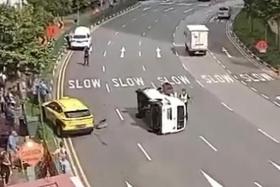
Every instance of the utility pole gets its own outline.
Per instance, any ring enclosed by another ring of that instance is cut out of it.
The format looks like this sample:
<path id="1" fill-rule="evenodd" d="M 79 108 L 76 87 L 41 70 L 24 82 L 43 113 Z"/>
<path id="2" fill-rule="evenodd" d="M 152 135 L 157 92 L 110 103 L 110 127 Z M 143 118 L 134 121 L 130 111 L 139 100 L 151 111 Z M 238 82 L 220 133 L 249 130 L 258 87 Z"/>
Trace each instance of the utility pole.
<path id="1" fill-rule="evenodd" d="M 78 0 L 77 2 L 77 25 L 79 25 L 80 21 L 80 11 L 79 13 L 80 5 Z"/>

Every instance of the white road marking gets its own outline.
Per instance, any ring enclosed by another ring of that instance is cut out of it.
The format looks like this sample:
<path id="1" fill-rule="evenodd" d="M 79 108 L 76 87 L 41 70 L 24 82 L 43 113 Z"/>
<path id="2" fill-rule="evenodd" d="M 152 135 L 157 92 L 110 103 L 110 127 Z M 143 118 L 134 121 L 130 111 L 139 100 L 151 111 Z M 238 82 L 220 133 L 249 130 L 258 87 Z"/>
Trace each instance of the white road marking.
<path id="1" fill-rule="evenodd" d="M 102 67 L 102 71 L 105 72 L 106 70 L 104 64 Z"/>
<path id="2" fill-rule="evenodd" d="M 280 100 L 280 96 L 278 96 L 277 95 L 276 100 Z"/>
<path id="3" fill-rule="evenodd" d="M 150 161 L 153 160 L 151 158 L 145 150 L 140 143 L 137 143 L 137 145 L 144 154 L 146 158 Z"/>
<path id="4" fill-rule="evenodd" d="M 193 4 L 189 3 L 179 3 L 176 5 L 183 6 L 191 6 Z"/>
<path id="5" fill-rule="evenodd" d="M 223 186 L 211 177 L 205 172 L 202 170 L 200 170 L 204 177 L 205 177 L 212 187 L 223 187 Z"/>
<path id="6" fill-rule="evenodd" d="M 280 103 L 279 103 L 275 101 L 274 100 L 274 104 L 278 106 L 279 107 L 280 107 Z"/>
<path id="7" fill-rule="evenodd" d="M 243 81 L 241 81 L 242 84 L 247 85 L 247 83 Z"/>
<path id="8" fill-rule="evenodd" d="M 111 43 L 111 41 L 108 41 L 107 45 L 110 45 Z"/>
<path id="9" fill-rule="evenodd" d="M 194 9 L 188 9 L 183 12 L 186 13 L 187 13 L 193 10 Z"/>
<path id="10" fill-rule="evenodd" d="M 152 87 L 156 89 L 157 88 L 155 84 L 152 82 L 151 83 Z"/>
<path id="11" fill-rule="evenodd" d="M 158 23 L 158 19 L 157 20 L 156 18 L 155 23 Z"/>
<path id="12" fill-rule="evenodd" d="M 143 31 L 142 36 L 145 36 L 146 34 L 146 32 L 144 32 Z"/>
<path id="13" fill-rule="evenodd" d="M 140 47 L 142 45 L 142 41 L 140 39 L 138 43 L 139 45 Z"/>
<path id="14" fill-rule="evenodd" d="M 136 21 L 137 18 L 133 18 L 132 21 Z"/>
<path id="15" fill-rule="evenodd" d="M 257 90 L 253 87 L 249 88 L 255 92 L 257 92 Z"/>
<path id="16" fill-rule="evenodd" d="M 142 67 L 143 71 L 146 71 L 146 69 L 144 65 Z"/>
<path id="17" fill-rule="evenodd" d="M 258 183 L 259 182 L 254 182 L 254 184 L 258 187 L 264 187 Z"/>
<path id="18" fill-rule="evenodd" d="M 124 45 L 121 49 L 121 53 L 120 57 L 123 58 L 124 58 L 124 56 L 125 50 L 126 52 Z"/>
<path id="19" fill-rule="evenodd" d="M 175 30 L 178 30 L 178 26 L 176 26 Z"/>
<path id="20" fill-rule="evenodd" d="M 207 144 L 210 148 L 216 152 L 218 151 L 205 137 L 201 136 L 199 136 L 202 141 Z"/>
<path id="21" fill-rule="evenodd" d="M 134 187 L 127 181 L 125 181 L 126 187 Z"/>
<path id="22" fill-rule="evenodd" d="M 231 74 L 233 73 L 231 71 L 227 69 L 227 71 L 230 75 Z"/>
<path id="23" fill-rule="evenodd" d="M 151 9 L 151 7 L 147 7 L 142 10 L 145 11 Z"/>
<path id="24" fill-rule="evenodd" d="M 212 55 L 213 59 L 216 60 L 217 60 L 217 57 L 214 55 Z"/>
<path id="25" fill-rule="evenodd" d="M 166 12 L 174 10 L 174 8 L 172 6 L 171 8 L 165 9 L 164 12 Z"/>
<path id="26" fill-rule="evenodd" d="M 232 58 L 232 57 L 229 53 L 226 48 L 222 47 L 222 51 L 226 54 L 228 58 Z"/>
<path id="27" fill-rule="evenodd" d="M 115 32 L 115 35 L 118 35 L 119 33 L 120 32 Z"/>
<path id="28" fill-rule="evenodd" d="M 239 78 L 235 75 L 232 76 L 236 79 L 237 79 Z"/>
<path id="29" fill-rule="evenodd" d="M 221 104 L 226 108 L 231 111 L 233 111 L 233 109 L 231 108 L 223 102 Z"/>
<path id="30" fill-rule="evenodd" d="M 175 52 L 176 56 L 180 56 L 179 55 L 177 51 Z"/>
<path id="31" fill-rule="evenodd" d="M 187 71 L 189 71 L 189 69 L 184 65 L 186 64 L 182 63 L 183 68 Z"/>
<path id="32" fill-rule="evenodd" d="M 153 26 L 148 26 L 147 28 L 149 31 L 152 27 Z"/>
<path id="33" fill-rule="evenodd" d="M 157 47 L 156 52 L 156 54 L 157 58 L 161 58 L 161 56 L 160 51 L 161 51 L 159 47 Z"/>
<path id="34" fill-rule="evenodd" d="M 106 89 L 109 94 L 110 92 L 110 88 L 108 84 L 106 82 Z"/>
<path id="35" fill-rule="evenodd" d="M 185 47 L 185 44 L 177 44 L 174 42 L 173 41 L 173 46 L 178 47 Z"/>
<path id="36" fill-rule="evenodd" d="M 269 98 L 267 95 L 263 94 L 260 95 L 266 99 L 270 99 Z"/>
<path id="37" fill-rule="evenodd" d="M 125 28 L 127 26 L 124 24 L 123 23 L 122 28 Z"/>
<path id="38" fill-rule="evenodd" d="M 269 162 L 277 169 L 280 171 L 280 165 L 279 165 L 276 163 L 270 160 Z"/>
<path id="39" fill-rule="evenodd" d="M 204 88 L 204 85 L 198 80 L 195 81 L 200 85 L 200 86 Z"/>
<path id="40" fill-rule="evenodd" d="M 221 66 L 225 69 L 226 67 L 223 63 Z"/>
<path id="41" fill-rule="evenodd" d="M 263 134 L 263 135 L 267 137 L 276 143 L 280 144 L 279 143 L 279 141 L 267 133 L 261 129 L 258 129 L 259 132 Z"/>
<path id="42" fill-rule="evenodd" d="M 175 38 L 175 33 L 173 33 L 173 38 Z"/>
<path id="43" fill-rule="evenodd" d="M 103 54 L 104 58 L 105 57 L 107 53 L 106 50 L 105 50 Z"/>
<path id="44" fill-rule="evenodd" d="M 142 56 L 142 54 L 140 50 L 138 53 L 139 56 Z"/>
<path id="45" fill-rule="evenodd" d="M 115 110 L 117 113 L 120 119 L 123 121 L 124 119 L 121 113 L 117 107 Z"/>

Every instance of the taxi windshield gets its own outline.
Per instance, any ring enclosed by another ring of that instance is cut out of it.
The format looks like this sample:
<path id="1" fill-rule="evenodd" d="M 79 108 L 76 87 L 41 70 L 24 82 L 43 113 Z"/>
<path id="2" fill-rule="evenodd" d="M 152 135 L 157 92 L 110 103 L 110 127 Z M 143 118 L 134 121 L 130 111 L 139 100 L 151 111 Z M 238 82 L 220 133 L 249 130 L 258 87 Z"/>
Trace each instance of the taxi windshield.
<path id="1" fill-rule="evenodd" d="M 65 116 L 68 118 L 78 118 L 90 116 L 91 114 L 89 110 L 76 110 L 78 111 L 73 111 L 65 112 Z"/>

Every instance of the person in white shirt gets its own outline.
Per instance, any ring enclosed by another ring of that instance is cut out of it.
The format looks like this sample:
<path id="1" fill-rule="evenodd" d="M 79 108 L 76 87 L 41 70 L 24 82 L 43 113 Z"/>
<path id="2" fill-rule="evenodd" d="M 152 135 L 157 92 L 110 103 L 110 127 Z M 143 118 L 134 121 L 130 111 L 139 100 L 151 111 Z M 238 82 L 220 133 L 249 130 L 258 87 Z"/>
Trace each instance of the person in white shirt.
<path id="1" fill-rule="evenodd" d="M 180 95 L 179 93 L 179 98 L 185 103 L 186 111 L 186 119 L 188 119 L 188 102 L 190 98 L 190 97 L 186 91 L 186 89 L 182 89 L 182 93 Z"/>

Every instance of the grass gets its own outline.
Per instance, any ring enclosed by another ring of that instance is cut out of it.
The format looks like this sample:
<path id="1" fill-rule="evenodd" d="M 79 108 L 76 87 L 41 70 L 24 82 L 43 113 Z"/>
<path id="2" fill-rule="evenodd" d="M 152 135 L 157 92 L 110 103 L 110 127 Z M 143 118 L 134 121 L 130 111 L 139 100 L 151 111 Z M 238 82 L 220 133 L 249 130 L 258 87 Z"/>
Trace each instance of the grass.
<path id="1" fill-rule="evenodd" d="M 246 14 L 246 13 L 243 9 L 236 18 L 233 24 L 233 29 L 236 34 L 245 45 L 250 49 L 254 49 L 254 46 L 258 40 L 264 40 L 265 36 L 265 23 L 262 19 L 258 19 L 258 18 L 254 19 L 254 29 L 252 33 L 249 31 L 251 30 L 250 25 L 249 19 Z M 267 36 L 269 48 L 266 54 L 259 54 L 257 51 L 255 54 L 272 66 L 276 68 L 280 65 L 280 50 L 278 50 L 275 42 L 276 34 L 274 33 L 269 29 L 268 28 L 268 32 Z M 251 50 L 255 52 L 257 50 Z"/>

